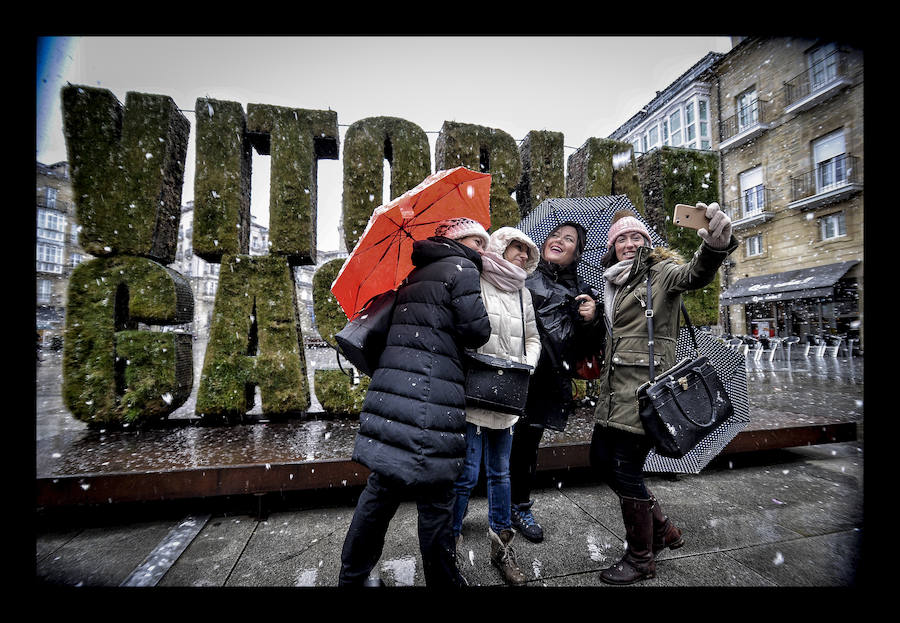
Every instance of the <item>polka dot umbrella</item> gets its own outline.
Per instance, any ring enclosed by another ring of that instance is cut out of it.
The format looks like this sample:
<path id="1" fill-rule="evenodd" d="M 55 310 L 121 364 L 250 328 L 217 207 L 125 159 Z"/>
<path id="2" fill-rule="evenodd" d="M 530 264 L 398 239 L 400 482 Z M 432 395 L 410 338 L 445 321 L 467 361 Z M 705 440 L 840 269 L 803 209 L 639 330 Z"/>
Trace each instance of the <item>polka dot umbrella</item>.
<path id="1" fill-rule="evenodd" d="M 578 270 L 578 275 L 587 283 L 597 290 L 602 302 L 603 291 L 601 278 L 604 270 L 600 263 L 607 250 L 606 240 L 613 216 L 620 210 L 629 210 L 647 227 L 654 245 L 665 245 L 664 239 L 650 227 L 625 195 L 573 198 L 553 198 L 545 200 L 524 218 L 516 227 L 531 237 L 540 249 L 548 234 L 563 221 L 574 221 L 584 226 L 587 232 L 586 244 Z"/>

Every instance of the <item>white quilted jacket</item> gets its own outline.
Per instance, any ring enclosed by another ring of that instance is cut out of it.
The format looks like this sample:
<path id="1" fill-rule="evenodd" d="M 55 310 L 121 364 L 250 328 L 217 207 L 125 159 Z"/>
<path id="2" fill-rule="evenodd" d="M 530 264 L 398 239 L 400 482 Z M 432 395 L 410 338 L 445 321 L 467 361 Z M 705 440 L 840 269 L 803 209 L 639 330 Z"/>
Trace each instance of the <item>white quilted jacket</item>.
<path id="1" fill-rule="evenodd" d="M 522 288 L 522 303 L 520 308 L 519 293 L 500 290 L 482 277 L 481 282 L 482 299 L 488 314 L 491 326 L 491 335 L 487 343 L 477 349 L 478 352 L 530 365 L 536 367 L 540 356 L 541 346 L 530 291 L 526 288 Z M 475 425 L 493 429 L 509 428 L 518 420 L 518 416 L 467 406 L 466 413 L 466 420 Z M 513 238 L 524 240 L 533 251 L 536 259 L 538 251 L 533 242 L 520 232 L 511 228 L 502 228 L 492 235 L 488 250 L 501 253 Z M 537 263 L 537 259 L 526 264 L 526 272 L 532 272 Z M 522 307 L 525 313 L 524 332 L 524 345 L 523 336 Z"/>

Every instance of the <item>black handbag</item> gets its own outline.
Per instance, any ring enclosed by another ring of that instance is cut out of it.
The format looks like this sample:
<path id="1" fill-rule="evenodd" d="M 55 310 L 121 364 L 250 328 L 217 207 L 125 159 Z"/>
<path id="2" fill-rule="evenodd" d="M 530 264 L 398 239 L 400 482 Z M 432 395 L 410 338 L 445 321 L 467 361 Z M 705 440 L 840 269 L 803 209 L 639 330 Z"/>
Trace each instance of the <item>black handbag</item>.
<path id="1" fill-rule="evenodd" d="M 686 358 L 656 378 L 653 361 L 653 315 L 650 282 L 648 277 L 646 315 L 648 324 L 649 350 L 649 381 L 637 389 L 640 417 L 646 433 L 653 439 L 656 453 L 669 458 L 682 458 L 695 447 L 720 424 L 732 416 L 733 407 L 725 388 L 707 357 L 700 356 L 695 334 L 683 302 L 681 309 L 695 349 L 695 358 Z"/>
<path id="2" fill-rule="evenodd" d="M 345 358 L 362 373 L 371 377 L 377 367 L 380 356 L 384 350 L 388 331 L 391 325 L 391 319 L 397 296 L 397 290 L 389 290 L 370 299 L 359 313 L 355 315 L 335 337 L 336 342 Z"/>
<path id="3" fill-rule="evenodd" d="M 485 408 L 504 413 L 522 416 L 525 410 L 532 366 L 525 364 L 480 353 L 470 350 L 465 350 L 466 373 L 465 392 L 467 405 Z M 523 324 L 523 353 L 525 353 L 524 338 L 524 313 L 521 290 L 520 293 L 520 306 L 523 310 L 522 316 Z"/>
<path id="4" fill-rule="evenodd" d="M 514 415 L 523 415 L 529 388 L 531 366 L 517 362 L 471 351 L 465 351 L 467 368 L 465 390 L 467 406 L 474 406 Z"/>

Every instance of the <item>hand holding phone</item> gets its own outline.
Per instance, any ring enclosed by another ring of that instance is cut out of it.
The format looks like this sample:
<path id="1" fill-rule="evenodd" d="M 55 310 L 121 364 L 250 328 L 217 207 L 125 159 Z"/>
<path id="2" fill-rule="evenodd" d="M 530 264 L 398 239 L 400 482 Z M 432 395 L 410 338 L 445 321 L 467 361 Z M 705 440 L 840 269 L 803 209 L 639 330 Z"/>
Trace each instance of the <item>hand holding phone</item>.
<path id="1" fill-rule="evenodd" d="M 676 225 L 698 230 L 703 229 L 709 230 L 709 225 L 710 221 L 706 216 L 707 207 L 698 207 L 685 204 L 676 204 L 674 211 L 673 220 Z"/>

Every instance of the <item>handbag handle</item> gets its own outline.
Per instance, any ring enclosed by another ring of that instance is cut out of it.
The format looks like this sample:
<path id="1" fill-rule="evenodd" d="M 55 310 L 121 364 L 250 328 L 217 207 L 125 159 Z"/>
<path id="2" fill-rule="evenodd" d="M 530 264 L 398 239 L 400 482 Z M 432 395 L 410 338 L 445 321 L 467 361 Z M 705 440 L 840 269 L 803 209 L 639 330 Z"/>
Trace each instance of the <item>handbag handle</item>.
<path id="1" fill-rule="evenodd" d="M 652 303 L 651 281 L 649 272 L 648 271 L 647 282 L 647 298 L 645 314 L 647 318 L 648 330 L 649 370 L 650 382 L 655 383 L 654 348 L 653 320 L 654 314 Z M 695 355 L 699 355 L 699 348 L 693 327 L 691 323 L 684 303 L 681 300 L 681 310 L 687 325 L 694 347 Z"/>
<path id="2" fill-rule="evenodd" d="M 691 368 L 703 383 L 710 400 L 712 414 L 708 423 L 700 423 L 695 420 L 684 410 L 679 401 L 677 396 L 673 395 L 673 400 L 686 419 L 695 425 L 702 428 L 707 428 L 713 425 L 716 421 L 717 412 L 716 401 L 712 394 L 712 391 L 707 382 L 701 368 L 695 367 Z M 666 383 L 670 388 L 677 384 L 674 380 Z"/>

